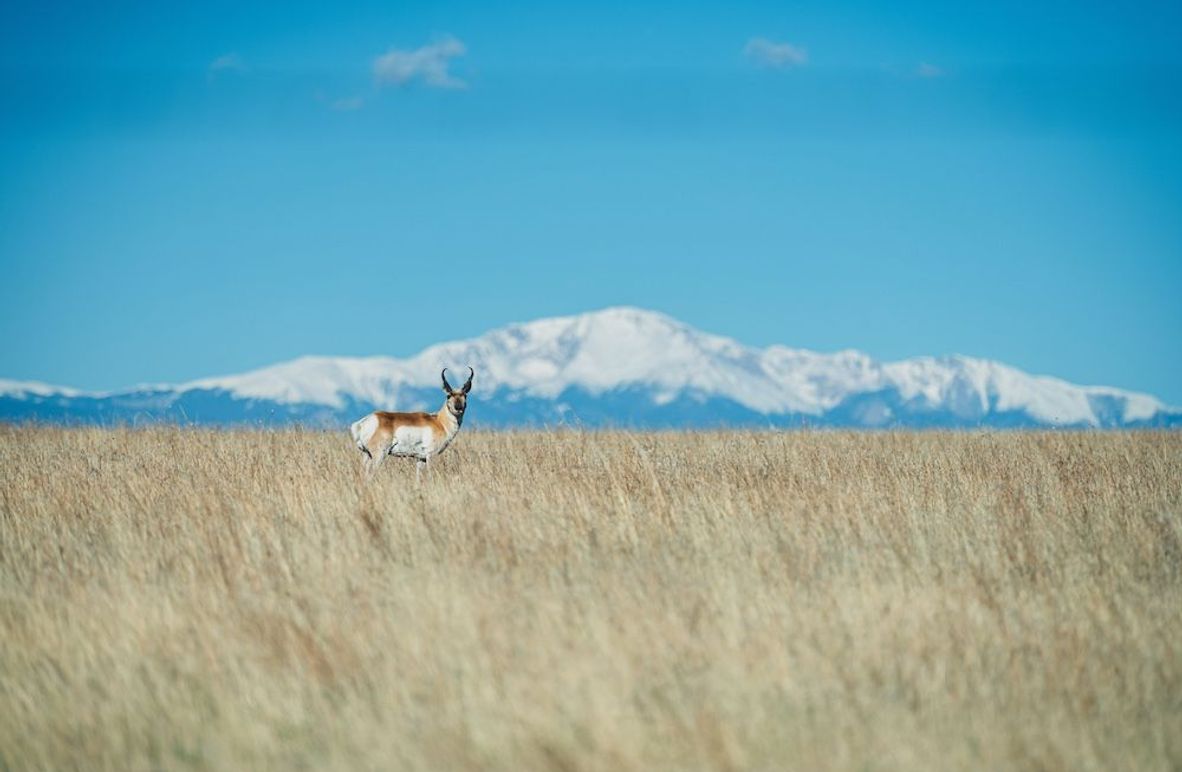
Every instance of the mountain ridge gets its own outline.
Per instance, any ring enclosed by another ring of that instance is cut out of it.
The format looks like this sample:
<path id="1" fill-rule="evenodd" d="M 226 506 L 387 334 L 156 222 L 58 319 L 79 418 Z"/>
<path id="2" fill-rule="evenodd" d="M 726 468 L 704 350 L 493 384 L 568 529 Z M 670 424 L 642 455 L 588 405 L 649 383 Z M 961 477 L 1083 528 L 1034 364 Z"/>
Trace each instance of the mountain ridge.
<path id="1" fill-rule="evenodd" d="M 1182 425 L 1182 412 L 1146 394 L 1103 386 L 1078 386 L 1054 377 L 1029 374 L 1000 362 L 956 355 L 881 362 L 856 349 L 822 353 L 775 344 L 761 349 L 699 330 L 662 313 L 626 306 L 507 325 L 471 339 L 439 342 L 407 358 L 306 356 L 238 374 L 203 378 L 176 385 L 152 384 L 111 392 L 89 392 L 41 383 L 0 380 L 0 419 L 101 422 L 166 420 L 226 424 L 258 422 L 260 415 L 275 417 L 272 423 L 336 424 L 372 409 L 433 409 L 438 401 L 439 369 L 472 366 L 477 371 L 474 418 L 496 426 L 580 423 L 589 426 L 694 427 L 731 425 L 936 426 L 1030 426 L 1105 427 Z"/>

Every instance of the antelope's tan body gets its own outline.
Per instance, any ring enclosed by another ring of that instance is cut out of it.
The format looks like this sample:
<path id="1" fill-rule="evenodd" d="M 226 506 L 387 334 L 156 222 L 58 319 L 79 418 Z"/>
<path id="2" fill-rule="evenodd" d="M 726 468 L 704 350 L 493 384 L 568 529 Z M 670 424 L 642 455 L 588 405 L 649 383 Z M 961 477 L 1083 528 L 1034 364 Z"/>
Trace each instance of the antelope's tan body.
<path id="1" fill-rule="evenodd" d="M 354 424 L 352 433 L 360 449 L 369 454 L 371 458 L 387 455 L 416 458 L 424 461 L 443 451 L 458 432 L 461 421 L 449 413 L 445 407 L 437 413 L 404 413 L 375 411 Z"/>
<path id="2" fill-rule="evenodd" d="M 442 374 L 443 388 L 448 398 L 437 413 L 375 411 L 351 425 L 351 434 L 357 447 L 364 455 L 365 466 L 372 472 L 388 456 L 416 458 L 419 471 L 449 446 L 461 427 L 474 372 L 469 368 L 471 374 L 461 389 L 453 391 L 446 379 L 446 371 Z"/>

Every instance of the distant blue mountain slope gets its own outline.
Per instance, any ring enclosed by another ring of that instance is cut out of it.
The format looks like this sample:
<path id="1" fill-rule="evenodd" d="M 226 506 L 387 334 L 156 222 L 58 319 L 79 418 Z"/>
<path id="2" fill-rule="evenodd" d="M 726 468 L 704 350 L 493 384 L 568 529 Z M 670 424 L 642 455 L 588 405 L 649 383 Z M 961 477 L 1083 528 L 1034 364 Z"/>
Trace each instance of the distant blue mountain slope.
<path id="1" fill-rule="evenodd" d="M 545 319 L 496 330 L 472 340 L 437 344 L 408 359 L 307 357 L 238 375 L 107 393 L 92 393 L 37 383 L 0 381 L 0 420 L 85 424 L 139 424 L 163 422 L 218 426 L 343 426 L 372 409 L 436 410 L 442 402 L 438 371 L 450 366 L 459 380 L 466 364 L 476 369 L 469 425 L 491 427 L 560 426 L 650 428 L 783 427 L 1182 427 L 1182 412 L 1150 396 L 1112 388 L 1076 386 L 1054 378 L 1030 375 L 999 363 L 957 356 L 881 363 L 855 350 L 824 354 L 779 346 L 757 349 L 696 330 L 661 314 L 632 308 L 613 308 L 577 316 Z"/>

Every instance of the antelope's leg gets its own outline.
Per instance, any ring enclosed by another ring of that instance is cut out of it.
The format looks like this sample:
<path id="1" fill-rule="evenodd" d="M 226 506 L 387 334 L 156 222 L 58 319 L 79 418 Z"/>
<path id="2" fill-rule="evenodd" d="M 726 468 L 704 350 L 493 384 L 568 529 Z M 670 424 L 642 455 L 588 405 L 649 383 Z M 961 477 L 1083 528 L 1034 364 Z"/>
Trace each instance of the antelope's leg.
<path id="1" fill-rule="evenodd" d="M 365 443 L 363 447 L 359 445 L 362 456 L 362 470 L 367 476 L 371 475 L 375 468 L 377 460 L 373 452 L 369 447 L 369 443 Z"/>
<path id="2" fill-rule="evenodd" d="M 372 475 L 378 471 L 389 452 L 389 447 L 383 447 L 377 452 L 372 454 L 369 464 L 369 470 Z"/>
<path id="3" fill-rule="evenodd" d="M 423 470 L 427 467 L 427 463 L 428 463 L 426 458 L 421 458 L 417 460 L 416 467 L 416 482 L 421 484 L 421 478 Z"/>

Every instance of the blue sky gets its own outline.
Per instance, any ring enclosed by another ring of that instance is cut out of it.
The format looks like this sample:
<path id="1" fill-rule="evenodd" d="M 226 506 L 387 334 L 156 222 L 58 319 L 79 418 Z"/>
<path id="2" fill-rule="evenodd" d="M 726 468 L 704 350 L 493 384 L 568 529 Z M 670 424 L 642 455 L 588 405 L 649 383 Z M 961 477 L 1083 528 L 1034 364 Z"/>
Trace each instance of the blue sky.
<path id="1" fill-rule="evenodd" d="M 308 4 L 201 3 L 3 4 L 0 24 L 0 376 L 100 389 L 234 372 L 305 354 L 406 355 L 438 340 L 467 337 L 508 322 L 626 303 L 661 310 L 701 328 L 760 346 L 775 342 L 820 350 L 858 348 L 883 359 L 953 352 L 998 359 L 1033 372 L 1142 390 L 1182 405 L 1182 13 L 1177 4 L 1023 3 L 563 3 Z"/>

